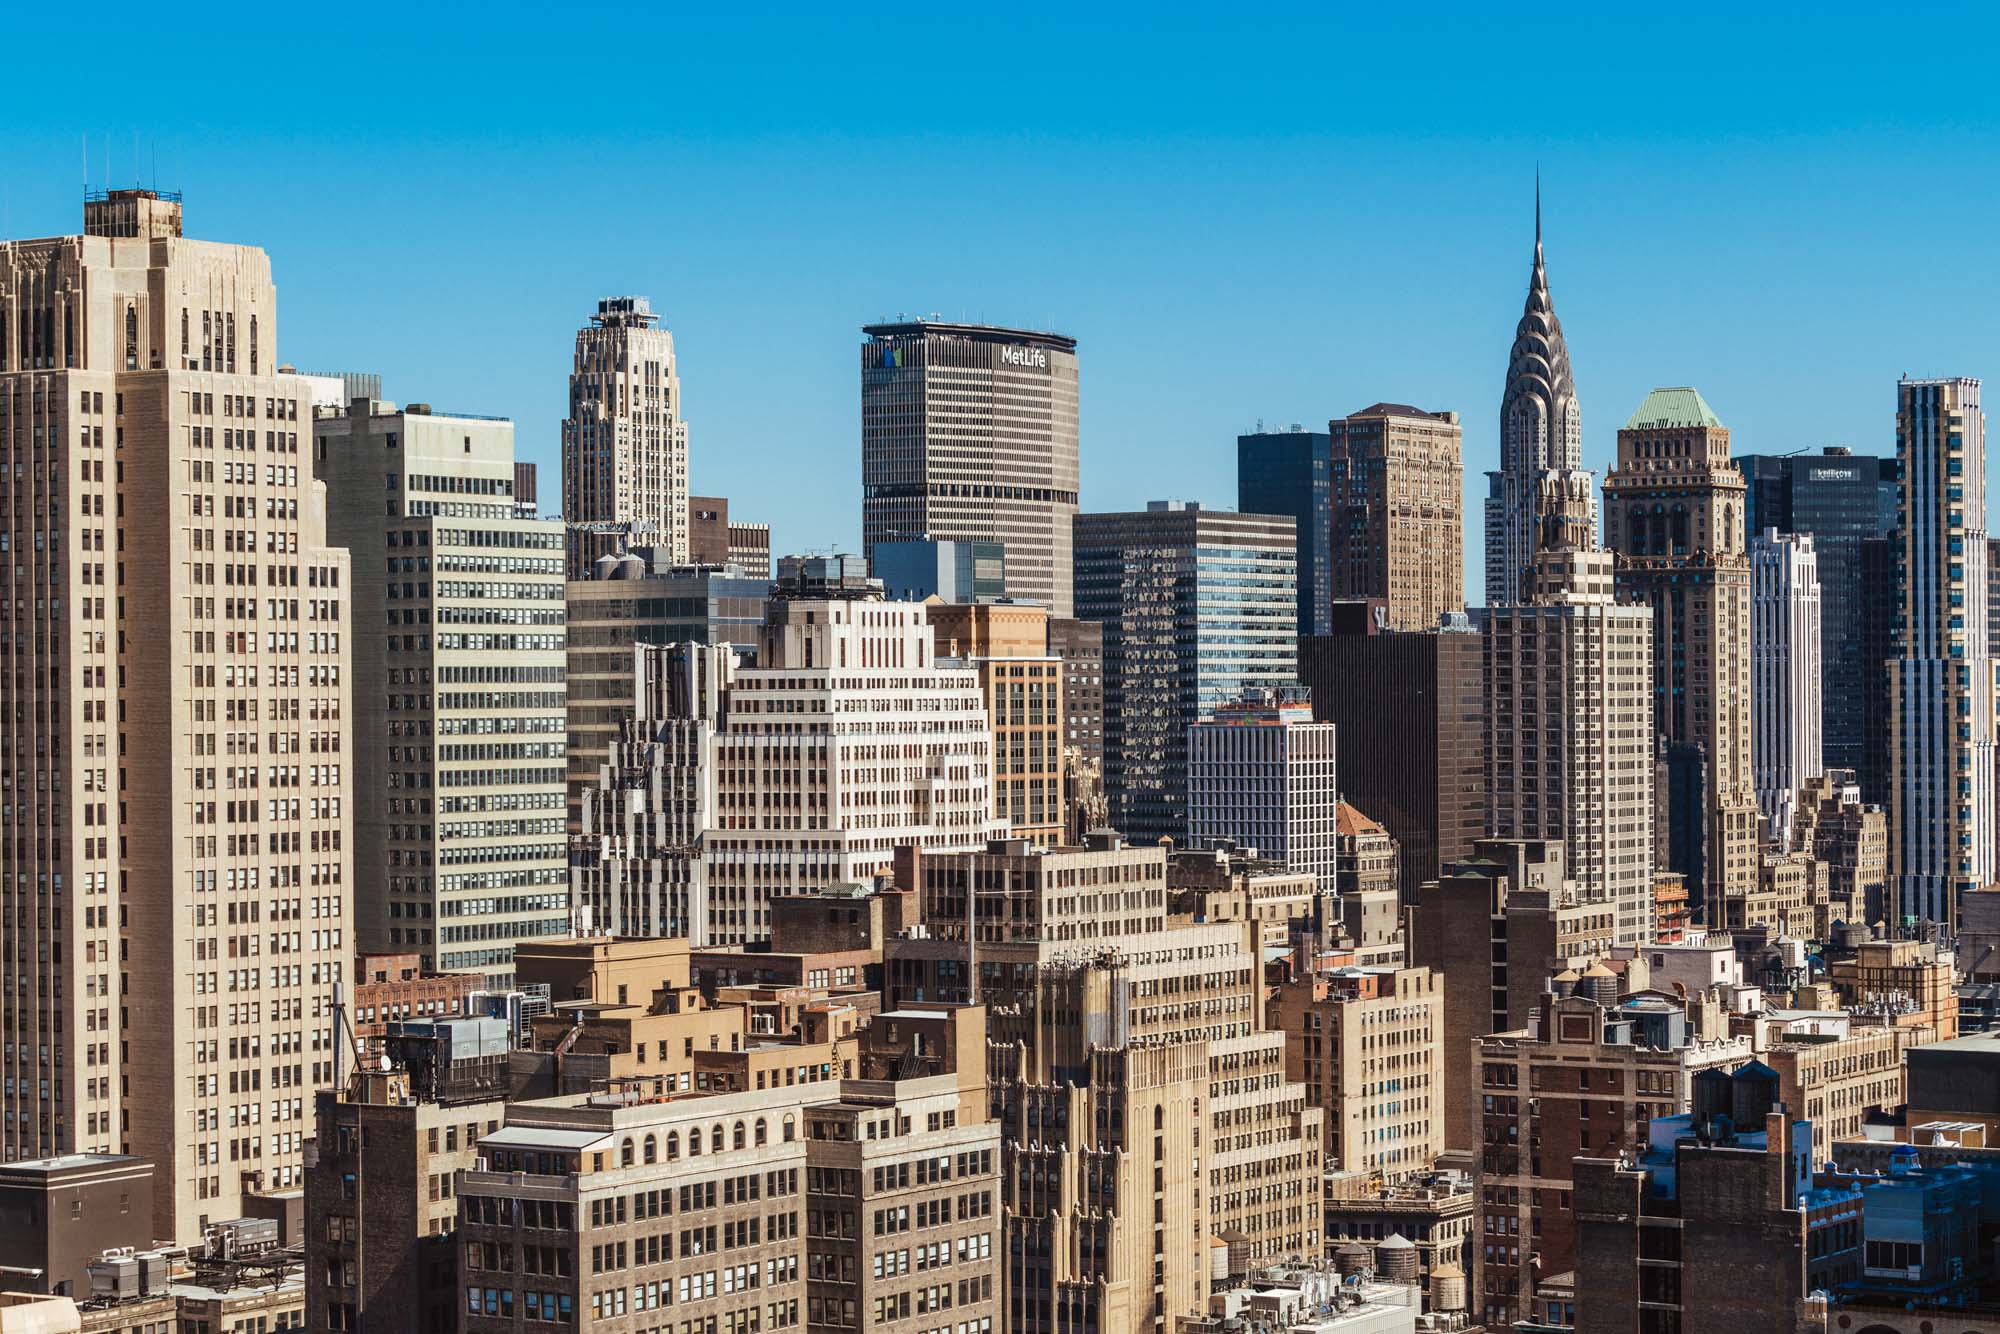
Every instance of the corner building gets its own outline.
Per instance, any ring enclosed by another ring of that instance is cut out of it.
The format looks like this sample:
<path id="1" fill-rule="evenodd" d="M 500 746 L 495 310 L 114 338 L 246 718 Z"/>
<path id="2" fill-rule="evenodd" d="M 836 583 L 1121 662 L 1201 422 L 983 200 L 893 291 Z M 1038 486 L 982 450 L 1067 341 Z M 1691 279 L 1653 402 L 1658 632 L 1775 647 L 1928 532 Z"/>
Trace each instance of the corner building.
<path id="1" fill-rule="evenodd" d="M 190 1243 L 208 1223 L 245 1215 L 247 1195 L 298 1188 L 311 1091 L 332 1075 L 331 995 L 352 952 L 348 869 L 348 556 L 327 544 L 325 494 L 310 471 L 310 394 L 302 379 L 276 373 L 276 289 L 261 249 L 184 239 L 178 198 L 133 190 L 86 197 L 83 235 L 0 244 L 0 548 L 7 550 L 0 610 L 0 678 L 9 683 L 0 717 L 0 990 L 0 1155 L 11 1161 L 79 1151 L 133 1153 L 157 1164 L 152 1235 Z"/>
<path id="2" fill-rule="evenodd" d="M 1071 526 L 1077 511 L 1079 482 L 1078 369 L 1075 339 L 1054 333 L 919 320 L 866 326 L 861 361 L 864 555 L 872 562 L 877 542 L 929 538 L 954 541 L 998 541 L 1004 545 L 1008 596 L 1044 604 L 1057 619 L 1071 616 Z"/>

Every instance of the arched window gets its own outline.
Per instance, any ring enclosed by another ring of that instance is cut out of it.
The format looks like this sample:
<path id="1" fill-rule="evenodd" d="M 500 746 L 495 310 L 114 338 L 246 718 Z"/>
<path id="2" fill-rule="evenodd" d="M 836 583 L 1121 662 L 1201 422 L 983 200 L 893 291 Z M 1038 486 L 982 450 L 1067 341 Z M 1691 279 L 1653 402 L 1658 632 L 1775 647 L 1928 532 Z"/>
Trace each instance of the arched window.
<path id="1" fill-rule="evenodd" d="M 747 1132 L 745 1123 L 739 1121 L 734 1125 L 732 1135 L 732 1149 L 742 1149 L 747 1147 Z"/>
<path id="2" fill-rule="evenodd" d="M 754 1133 L 754 1143 L 758 1146 L 764 1146 L 768 1140 L 768 1129 L 766 1121 L 761 1117 L 755 1122 Z"/>
<path id="3" fill-rule="evenodd" d="M 668 1161 L 678 1160 L 680 1156 L 680 1140 L 677 1132 L 668 1132 L 665 1138 L 665 1147 L 666 1157 Z"/>
<path id="4" fill-rule="evenodd" d="M 783 1118 L 782 1127 L 782 1142 L 793 1142 L 796 1136 L 795 1120 L 792 1116 L 788 1115 Z"/>
<path id="5" fill-rule="evenodd" d="M 135 370 L 139 369 L 138 346 L 138 331 L 135 305 L 128 304 L 125 314 L 126 370 Z"/>
<path id="6" fill-rule="evenodd" d="M 1154 1120 L 1155 1130 L 1159 1131 L 1164 1129 L 1164 1108 L 1156 1105 Z"/>
<path id="7" fill-rule="evenodd" d="M 703 1151 L 701 1130 L 697 1127 L 690 1129 L 689 1136 L 688 1149 L 690 1156 L 699 1156 Z"/>
<path id="8" fill-rule="evenodd" d="M 622 1167 L 631 1167 L 634 1163 L 634 1146 L 632 1141 L 629 1137 L 621 1142 L 620 1159 Z"/>
<path id="9" fill-rule="evenodd" d="M 658 1147 L 655 1136 L 649 1133 L 643 1139 L 642 1161 L 647 1164 L 652 1164 L 658 1161 L 657 1153 Z"/>
<path id="10" fill-rule="evenodd" d="M 725 1130 L 721 1123 L 717 1123 L 711 1128 L 710 1136 L 711 1152 L 719 1153 L 724 1151 L 726 1146 Z"/>
<path id="11" fill-rule="evenodd" d="M 253 375 L 257 374 L 259 369 L 258 318 L 253 312 L 249 320 L 249 372 Z"/>

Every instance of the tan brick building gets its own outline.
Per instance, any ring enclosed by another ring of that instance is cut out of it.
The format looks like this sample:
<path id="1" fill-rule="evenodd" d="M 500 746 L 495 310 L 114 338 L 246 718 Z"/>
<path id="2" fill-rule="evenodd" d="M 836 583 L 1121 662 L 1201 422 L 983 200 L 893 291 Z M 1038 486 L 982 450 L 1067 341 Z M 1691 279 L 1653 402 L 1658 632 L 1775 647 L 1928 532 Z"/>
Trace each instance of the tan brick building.
<path id="1" fill-rule="evenodd" d="M 15 704 L 0 716 L 0 766 L 9 776 L 0 855 L 0 1156 L 16 1160 L 77 1151 L 130 1152 L 156 1163 L 155 1237 L 193 1242 L 204 1224 L 245 1214 L 245 1195 L 299 1186 L 310 1091 L 331 1076 L 331 998 L 352 954 L 348 689 L 350 564 L 327 540 L 325 491 L 312 479 L 310 386 L 277 370 L 277 291 L 263 250 L 184 239 L 179 198 L 130 189 L 86 199 L 83 235 L 0 243 L 0 543 L 6 550 L 0 641 Z"/>
<path id="2" fill-rule="evenodd" d="M 1047 608 L 1028 603 L 932 604 L 928 610 L 939 659 L 969 664 L 977 671 L 993 736 L 994 817 L 1005 821 L 1011 834 L 1047 847 L 1063 843 L 1065 830 L 1064 751 L 1064 662 L 1049 652 L 1049 616 Z"/>
<path id="3" fill-rule="evenodd" d="M 1389 628 L 1403 632 L 1434 629 L 1443 615 L 1464 610 L 1463 559 L 1462 432 L 1457 412 L 1428 412 L 1402 404 L 1378 403 L 1330 424 L 1331 458 L 1333 595 L 1337 599 L 1378 598 L 1386 602 Z"/>
<path id="4" fill-rule="evenodd" d="M 1341 968 L 1280 986 L 1271 1009 L 1271 1025 L 1285 1034 L 1287 1078 L 1303 1083 L 1308 1104 L 1323 1109 L 1326 1170 L 1344 1172 L 1373 1171 L 1390 1180 L 1430 1170 L 1445 1146 L 1443 1087 L 1444 993 L 1442 975 L 1428 968 Z"/>
<path id="5" fill-rule="evenodd" d="M 1780 1076 L 1780 1098 L 1792 1115 L 1811 1122 L 1814 1163 L 1829 1162 L 1833 1145 L 1839 1141 L 1862 1138 L 1865 1121 L 1871 1112 L 1897 1112 L 1904 1104 L 1905 1076 L 1903 1054 L 1906 1049 L 1936 1040 L 1928 1029 L 1904 1027 L 1855 1028 L 1849 1035 L 1831 1040 L 1782 1040 L 1773 1042 L 1761 1058 Z"/>

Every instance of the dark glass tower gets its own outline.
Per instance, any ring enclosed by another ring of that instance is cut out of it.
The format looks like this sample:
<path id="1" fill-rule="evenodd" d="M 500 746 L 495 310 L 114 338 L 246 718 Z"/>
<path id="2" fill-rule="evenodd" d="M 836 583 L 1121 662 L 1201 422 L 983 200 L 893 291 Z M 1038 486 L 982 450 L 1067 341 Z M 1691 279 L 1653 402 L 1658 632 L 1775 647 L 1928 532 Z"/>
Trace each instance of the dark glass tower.
<path id="1" fill-rule="evenodd" d="M 1290 515 L 1296 523 L 1298 587 L 1297 619 L 1300 635 L 1330 633 L 1329 609 L 1333 594 L 1332 546 L 1331 435 L 1325 432 L 1298 430 L 1286 432 L 1260 432 L 1238 436 L 1238 510 L 1247 514 Z"/>
<path id="2" fill-rule="evenodd" d="M 1869 800 L 1886 800 L 1886 775 L 1871 768 L 1881 757 L 1865 744 L 1864 700 L 1881 670 L 1880 659 L 1871 661 L 1863 632 L 1864 599 L 1861 543 L 1886 537 L 1895 525 L 1896 459 L 1855 453 L 1836 445 L 1817 454 L 1743 455 L 1737 459 L 1747 485 L 1747 532 L 1753 536 L 1769 527 L 1785 533 L 1811 533 L 1815 538 L 1822 594 L 1823 752 L 1827 768 L 1855 768 Z"/>

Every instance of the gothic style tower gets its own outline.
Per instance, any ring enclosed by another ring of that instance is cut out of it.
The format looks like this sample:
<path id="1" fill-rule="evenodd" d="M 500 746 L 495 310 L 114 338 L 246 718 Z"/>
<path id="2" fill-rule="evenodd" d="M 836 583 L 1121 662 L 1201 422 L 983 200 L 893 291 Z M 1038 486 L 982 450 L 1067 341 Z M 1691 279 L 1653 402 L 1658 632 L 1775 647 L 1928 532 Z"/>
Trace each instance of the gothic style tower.
<path id="1" fill-rule="evenodd" d="M 1758 902 L 1759 849 L 1751 725 L 1751 573 L 1744 532 L 1745 483 L 1730 459 L 1730 433 L 1692 387 L 1653 390 L 1617 435 L 1617 462 L 1604 484 L 1606 544 L 1616 553 L 1616 587 L 1620 602 L 1646 606 L 1654 612 L 1654 733 L 1667 769 L 1667 868 L 1683 873 L 1711 928 L 1763 925 L 1772 906 Z"/>
<path id="2" fill-rule="evenodd" d="M 1501 411 L 1501 468 L 1494 474 L 1485 511 L 1487 534 L 1486 603 L 1490 608 L 1525 603 L 1527 574 L 1537 546 L 1538 508 L 1545 473 L 1581 469 L 1580 411 L 1562 327 L 1553 310 L 1544 264 L 1539 183 L 1537 178 L 1534 259 L 1528 296 L 1512 347 Z"/>

